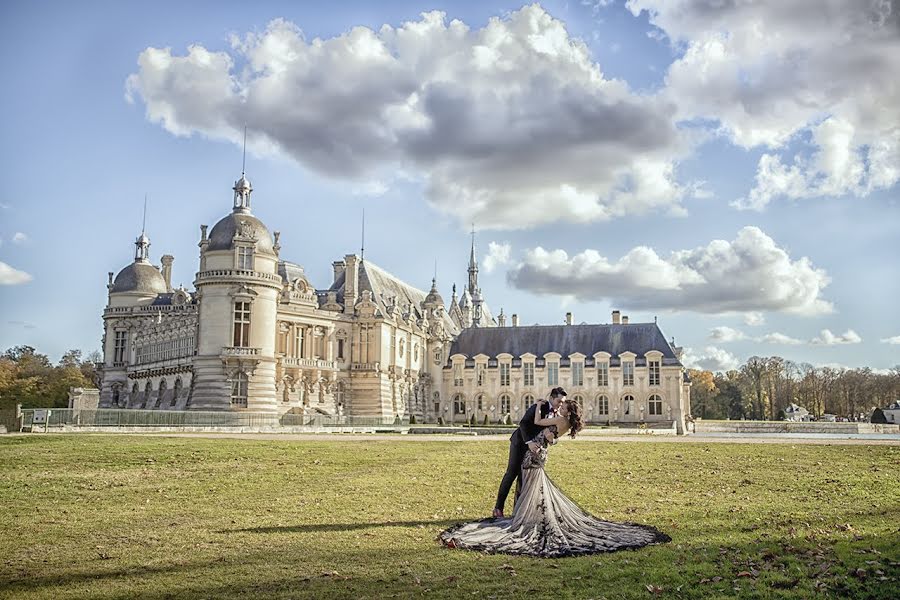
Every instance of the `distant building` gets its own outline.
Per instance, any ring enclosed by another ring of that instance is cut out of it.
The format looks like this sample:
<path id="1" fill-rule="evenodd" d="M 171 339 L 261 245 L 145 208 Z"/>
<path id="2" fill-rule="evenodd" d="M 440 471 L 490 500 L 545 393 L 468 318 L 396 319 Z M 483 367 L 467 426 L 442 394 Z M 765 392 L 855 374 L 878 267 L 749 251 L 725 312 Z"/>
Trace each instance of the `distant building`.
<path id="1" fill-rule="evenodd" d="M 163 255 L 160 268 L 150 263 L 150 241 L 144 231 L 137 237 L 134 261 L 108 280 L 108 303 L 104 311 L 103 363 L 99 407 L 181 410 L 214 410 L 317 413 L 452 421 L 515 418 L 553 386 L 561 385 L 583 404 L 590 420 L 607 422 L 673 421 L 683 433 L 685 417 L 690 414 L 690 384 L 680 360 L 681 349 L 667 342 L 656 323 L 633 323 L 614 310 L 611 325 L 574 325 L 570 313 L 564 326 L 519 326 L 516 314 L 508 328 L 503 312 L 494 317 L 479 286 L 473 234 L 465 288 L 458 297 L 455 284 L 447 307 L 433 278 L 428 293 L 402 281 L 360 255 L 348 254 L 334 263 L 332 283 L 319 289 L 307 279 L 303 267 L 280 258 L 280 232 L 273 233 L 251 213 L 252 184 L 243 176 L 233 185 L 233 209 L 210 230 L 200 225 L 199 266 L 191 290 L 171 287 L 173 256 Z"/>
<path id="2" fill-rule="evenodd" d="M 810 421 L 810 416 L 808 410 L 794 403 L 790 403 L 785 409 L 785 420 L 790 421 Z"/>
<path id="3" fill-rule="evenodd" d="M 900 401 L 895 401 L 882 410 L 888 423 L 900 424 Z"/>

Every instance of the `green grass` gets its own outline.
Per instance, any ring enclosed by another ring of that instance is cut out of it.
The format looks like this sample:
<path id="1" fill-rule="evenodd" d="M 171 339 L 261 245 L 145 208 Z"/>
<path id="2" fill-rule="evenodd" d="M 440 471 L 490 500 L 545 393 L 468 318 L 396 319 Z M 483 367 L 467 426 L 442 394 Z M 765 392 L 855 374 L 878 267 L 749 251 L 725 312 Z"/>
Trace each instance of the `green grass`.
<path id="1" fill-rule="evenodd" d="M 434 537 L 452 523 L 486 516 L 506 461 L 506 444 L 494 441 L 315 441 L 281 441 L 64 435 L 0 438 L 0 598 L 288 598 L 293 597 L 508 598 L 719 598 L 895 597 L 900 573 L 900 447 L 767 444 L 731 444 L 565 441 L 553 449 L 547 471 L 559 486 L 586 509 L 603 518 L 652 524 L 673 537 L 670 544 L 604 555 L 548 560 L 481 554 L 443 548 Z"/>

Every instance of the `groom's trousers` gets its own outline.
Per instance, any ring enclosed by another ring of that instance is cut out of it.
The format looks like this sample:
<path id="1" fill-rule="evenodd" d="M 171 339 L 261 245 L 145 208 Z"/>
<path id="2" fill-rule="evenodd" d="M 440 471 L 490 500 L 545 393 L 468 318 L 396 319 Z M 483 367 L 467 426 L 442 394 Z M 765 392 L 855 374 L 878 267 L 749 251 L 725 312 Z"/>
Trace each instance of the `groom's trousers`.
<path id="1" fill-rule="evenodd" d="M 495 506 L 498 509 L 502 511 L 511 488 L 513 481 L 516 481 L 516 488 L 515 499 L 518 499 L 521 486 L 521 467 L 525 454 L 528 449 L 527 445 L 523 440 L 518 430 L 516 430 L 510 440 L 510 446 L 508 464 L 507 469 L 501 482 Z"/>

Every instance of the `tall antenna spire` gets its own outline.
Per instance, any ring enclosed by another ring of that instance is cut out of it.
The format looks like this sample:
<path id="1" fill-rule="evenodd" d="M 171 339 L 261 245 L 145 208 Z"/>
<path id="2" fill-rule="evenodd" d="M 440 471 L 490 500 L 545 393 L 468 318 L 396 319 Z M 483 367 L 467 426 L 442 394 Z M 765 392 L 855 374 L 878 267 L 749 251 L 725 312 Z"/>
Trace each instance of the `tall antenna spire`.
<path id="1" fill-rule="evenodd" d="M 365 235 L 365 210 L 363 207 L 362 214 L 362 225 L 361 248 L 361 261 L 364 260 Z"/>
<path id="2" fill-rule="evenodd" d="M 243 146 L 242 169 L 242 178 L 245 173 L 246 157 L 246 148 L 247 128 L 246 123 L 244 129 Z"/>
<path id="3" fill-rule="evenodd" d="M 144 205 L 143 209 L 142 228 L 142 236 L 145 232 L 147 207 L 148 197 L 147 193 L 145 193 Z"/>

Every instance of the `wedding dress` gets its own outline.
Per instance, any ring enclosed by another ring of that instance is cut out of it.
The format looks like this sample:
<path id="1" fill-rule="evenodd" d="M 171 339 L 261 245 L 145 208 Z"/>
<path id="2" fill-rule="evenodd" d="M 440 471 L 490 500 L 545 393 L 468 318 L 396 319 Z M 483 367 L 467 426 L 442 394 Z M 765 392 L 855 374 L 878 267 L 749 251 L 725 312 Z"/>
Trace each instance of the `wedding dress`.
<path id="1" fill-rule="evenodd" d="M 439 539 L 445 546 L 486 552 L 549 557 L 559 557 L 639 548 L 647 545 L 671 541 L 670 537 L 652 527 L 640 524 L 611 522 L 598 519 L 582 509 L 556 486 L 545 473 L 544 467 L 548 454 L 548 441 L 545 431 L 553 433 L 551 445 L 556 443 L 557 431 L 555 425 L 545 429 L 533 440 L 540 445 L 540 452 L 527 451 L 522 466 L 522 486 L 511 516 L 503 518 L 492 518 L 454 525 L 440 534 Z"/>

